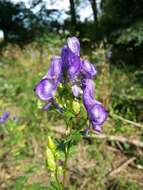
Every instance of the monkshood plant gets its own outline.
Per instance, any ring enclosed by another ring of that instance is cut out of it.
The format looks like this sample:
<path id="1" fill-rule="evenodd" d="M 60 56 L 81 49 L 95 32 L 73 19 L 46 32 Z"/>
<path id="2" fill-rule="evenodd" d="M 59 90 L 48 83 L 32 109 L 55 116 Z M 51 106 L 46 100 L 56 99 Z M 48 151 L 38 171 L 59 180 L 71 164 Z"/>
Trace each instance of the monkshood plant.
<path id="1" fill-rule="evenodd" d="M 54 189 L 60 190 L 64 190 L 66 185 L 67 163 L 72 151 L 72 148 L 80 141 L 83 136 L 87 135 L 91 131 L 98 133 L 101 131 L 102 126 L 108 115 L 107 111 L 101 103 L 94 98 L 94 83 L 93 79 L 97 73 L 95 66 L 91 64 L 88 60 L 85 60 L 80 57 L 80 45 L 79 40 L 75 37 L 69 37 L 66 45 L 62 48 L 60 56 L 56 56 L 52 58 L 50 66 L 48 71 L 36 86 L 35 88 L 35 92 L 39 99 L 46 103 L 43 107 L 43 110 L 47 110 L 57 112 L 55 113 L 60 114 L 65 122 L 66 130 L 65 136 L 61 139 L 55 140 L 54 138 L 48 137 L 48 143 L 46 153 L 47 161 L 47 165 L 49 170 L 51 174 L 51 184 Z"/>

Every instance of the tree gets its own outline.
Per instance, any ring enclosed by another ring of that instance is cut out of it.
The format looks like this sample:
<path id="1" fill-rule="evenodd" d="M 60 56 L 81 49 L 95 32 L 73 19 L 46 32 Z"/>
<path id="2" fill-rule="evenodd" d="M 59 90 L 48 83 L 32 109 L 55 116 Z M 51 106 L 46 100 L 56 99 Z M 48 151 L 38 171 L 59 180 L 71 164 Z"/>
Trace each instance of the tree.
<path id="1" fill-rule="evenodd" d="M 91 7 L 93 12 L 94 22 L 98 21 L 97 20 L 97 7 L 96 0 L 89 0 L 90 4 L 91 2 Z"/>
<path id="2" fill-rule="evenodd" d="M 22 45 L 26 43 L 28 43 L 32 41 L 36 38 L 40 37 L 51 28 L 53 29 L 53 24 L 51 27 L 51 23 L 53 23 L 53 20 L 51 19 L 51 15 L 56 12 L 59 12 L 55 9 L 51 9 L 53 10 L 47 8 L 44 1 L 42 0 L 35 0 L 31 1 L 30 6 L 30 8 L 27 8 L 23 2 L 18 3 L 14 3 L 9 0 L 0 0 L 0 29 L 4 32 L 5 40 L 5 45 L 7 42 L 16 43 Z M 32 10 L 36 10 L 37 6 L 38 7 L 38 11 L 36 13 Z M 57 26 L 56 24 L 55 29 Z"/>
<path id="3" fill-rule="evenodd" d="M 18 41 L 23 39 L 24 41 L 32 39 L 33 35 L 31 32 L 30 21 L 30 14 L 31 16 L 33 15 L 31 11 L 25 7 L 24 3 L 21 2 L 17 4 L 14 4 L 10 1 L 1 0 L 0 3 L 0 29 L 2 29 L 4 33 L 5 38 L 5 42 L 9 41 L 11 42 Z"/>
<path id="4" fill-rule="evenodd" d="M 107 42 L 111 44 L 113 48 L 112 49 L 114 53 L 114 56 L 116 53 L 116 56 L 120 56 L 120 59 L 130 64 L 133 63 L 139 63 L 142 58 L 143 52 L 143 26 L 142 22 L 143 16 L 143 5 L 142 0 L 107 0 L 102 0 L 101 3 L 101 10 L 102 14 L 100 20 L 100 22 L 101 30 L 103 34 L 103 38 L 105 38 L 106 36 Z"/>
<path id="5" fill-rule="evenodd" d="M 76 26 L 76 15 L 75 4 L 74 0 L 69 0 L 70 4 L 70 8 L 71 20 L 72 26 Z"/>

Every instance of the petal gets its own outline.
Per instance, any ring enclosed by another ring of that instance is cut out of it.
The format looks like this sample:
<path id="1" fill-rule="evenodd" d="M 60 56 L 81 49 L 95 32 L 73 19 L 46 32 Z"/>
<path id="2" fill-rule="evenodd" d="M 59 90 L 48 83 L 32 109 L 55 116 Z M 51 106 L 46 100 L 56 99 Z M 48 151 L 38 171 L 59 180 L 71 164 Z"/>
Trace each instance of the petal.
<path id="1" fill-rule="evenodd" d="M 42 109 L 44 110 L 48 110 L 50 107 L 52 103 L 53 102 L 48 102 L 45 106 L 44 105 Z"/>
<path id="2" fill-rule="evenodd" d="M 88 113 L 89 119 L 92 124 L 93 127 L 98 128 L 95 126 L 101 126 L 107 118 L 108 114 L 108 113 L 101 103 L 96 100 L 95 101 L 94 94 L 94 82 L 90 79 L 85 79 L 82 81 L 83 95 L 83 103 Z"/>
<path id="3" fill-rule="evenodd" d="M 95 102 L 93 98 L 88 94 L 90 93 L 87 93 L 83 92 L 83 103 L 87 111 L 89 111 L 93 106 Z"/>
<path id="4" fill-rule="evenodd" d="M 95 133 L 96 131 L 97 134 L 101 132 L 102 126 L 103 125 L 95 125 L 93 121 L 92 123 L 92 127 Z"/>
<path id="5" fill-rule="evenodd" d="M 81 90 L 77 85 L 73 85 L 72 88 L 72 92 L 75 97 L 79 97 L 78 96 L 81 91 Z"/>
<path id="6" fill-rule="evenodd" d="M 52 58 L 51 61 L 51 65 L 50 66 L 47 74 L 46 77 L 50 79 L 53 79 L 57 82 L 61 82 L 62 76 L 62 62 L 61 57 L 57 56 L 56 56 Z"/>
<path id="7" fill-rule="evenodd" d="M 84 91 L 89 93 L 90 95 L 94 97 L 94 93 L 95 89 L 94 81 L 90 79 L 83 79 L 82 82 L 82 87 Z"/>
<path id="8" fill-rule="evenodd" d="M 80 56 L 80 45 L 79 40 L 75 37 L 69 37 L 67 41 L 69 49 L 75 54 L 75 55 Z"/>
<path id="9" fill-rule="evenodd" d="M 106 119 L 108 115 L 107 111 L 105 109 L 102 104 L 96 104 L 95 102 L 95 104 L 91 110 L 90 109 L 89 115 L 92 122 L 93 120 L 94 124 L 95 125 L 102 125 Z"/>
<path id="10" fill-rule="evenodd" d="M 91 109 L 95 103 L 94 94 L 94 82 L 90 79 L 84 79 L 82 82 L 83 96 L 83 102 L 85 107 L 87 111 Z"/>
<path id="11" fill-rule="evenodd" d="M 69 49 L 67 45 L 63 45 L 65 46 L 63 47 L 61 53 L 62 63 L 62 67 L 63 69 L 67 69 L 69 64 L 68 65 L 68 61 Z"/>
<path id="12" fill-rule="evenodd" d="M 83 60 L 82 63 L 81 74 L 85 76 L 83 77 L 89 78 L 93 78 L 93 75 L 94 77 L 97 73 L 97 71 L 94 65 L 92 65 L 89 61 L 85 60 Z"/>
<path id="13" fill-rule="evenodd" d="M 72 41 L 74 45 L 75 43 L 76 45 L 76 39 L 75 41 L 73 37 L 73 42 L 71 37 L 70 39 L 69 37 L 68 42 L 69 42 L 68 46 L 66 45 L 65 44 L 63 48 L 62 49 L 61 55 L 62 61 L 62 68 L 63 72 L 68 74 L 68 78 L 71 80 L 72 80 L 76 77 L 77 77 L 80 72 L 81 68 L 81 63 L 80 58 L 76 52 L 76 51 L 73 50 Z"/>
<path id="14" fill-rule="evenodd" d="M 41 100 L 46 101 L 50 100 L 53 96 L 53 95 L 56 90 L 56 86 L 54 82 L 53 81 L 46 78 L 44 79 L 43 79 L 39 82 L 35 88 L 35 92 L 36 94 Z"/>
<path id="15" fill-rule="evenodd" d="M 81 68 L 81 62 L 79 57 L 74 54 L 70 51 L 69 50 L 68 60 L 69 64 L 68 69 L 68 77 L 71 81 L 72 80 L 76 77 L 77 77 L 80 72 Z"/>

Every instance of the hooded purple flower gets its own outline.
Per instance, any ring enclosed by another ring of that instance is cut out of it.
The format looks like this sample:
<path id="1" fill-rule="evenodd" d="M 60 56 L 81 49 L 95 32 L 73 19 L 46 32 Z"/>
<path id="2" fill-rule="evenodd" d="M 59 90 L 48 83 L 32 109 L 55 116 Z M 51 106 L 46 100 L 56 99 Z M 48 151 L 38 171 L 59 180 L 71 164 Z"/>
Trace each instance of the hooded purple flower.
<path id="1" fill-rule="evenodd" d="M 8 112 L 4 112 L 2 116 L 0 118 L 0 124 L 4 124 L 7 120 L 9 117 L 10 113 Z"/>
<path id="2" fill-rule="evenodd" d="M 44 101 L 48 101 L 52 99 L 57 87 L 57 85 L 53 79 L 49 79 L 45 78 L 43 79 L 36 85 L 35 90 L 36 95 L 42 100 Z"/>
<path id="3" fill-rule="evenodd" d="M 87 60 L 82 60 L 81 73 L 83 76 L 83 77 L 88 78 L 93 78 L 97 73 L 97 71 L 94 65 L 93 65 Z"/>
<path id="4" fill-rule="evenodd" d="M 75 37 L 72 37 L 68 38 L 67 43 L 62 49 L 61 53 L 61 57 L 54 57 L 51 62 L 51 64 L 47 73 L 37 85 L 36 84 L 35 91 L 36 95 L 42 100 L 46 102 L 46 105 L 42 108 L 45 110 L 49 109 L 52 103 L 60 112 L 63 112 L 63 110 L 54 99 L 54 95 L 57 89 L 58 84 L 61 82 L 65 83 L 69 80 L 71 80 L 73 96 L 78 97 L 79 93 L 81 93 L 81 89 L 76 85 L 80 82 L 82 82 L 83 99 L 83 103 L 87 111 L 89 119 L 92 125 L 93 130 L 97 132 L 101 130 L 102 123 L 103 124 L 107 117 L 107 112 L 101 103 L 95 100 L 94 96 L 95 86 L 94 88 L 94 83 L 91 79 L 97 74 L 97 71 L 94 65 L 92 65 L 89 61 L 80 59 L 80 45 L 79 40 Z M 89 130 L 90 126 L 88 129 Z"/>
<path id="5" fill-rule="evenodd" d="M 102 125 L 106 119 L 108 114 L 106 110 L 105 109 L 102 104 L 94 99 L 94 82 L 90 79 L 84 79 L 83 82 L 83 102 L 88 114 L 90 122 L 91 122 L 93 130 L 97 132 L 99 132 L 101 129 Z"/>
<path id="6" fill-rule="evenodd" d="M 42 100 L 47 102 L 47 106 L 46 104 L 43 108 L 45 110 L 49 108 L 53 99 L 54 94 L 56 91 L 58 83 L 60 83 L 62 79 L 62 62 L 60 57 L 53 57 L 51 61 L 51 64 L 49 68 L 48 72 L 38 84 L 36 85 L 35 90 L 36 95 Z"/>
<path id="7" fill-rule="evenodd" d="M 62 63 L 62 67 L 64 74 L 65 72 L 66 70 L 69 79 L 72 80 L 76 78 L 80 72 L 81 68 L 80 54 L 80 44 L 77 38 L 75 37 L 70 37 L 72 38 L 68 38 L 68 44 L 64 46 L 61 53 Z"/>
<path id="8" fill-rule="evenodd" d="M 91 109 L 91 108 L 95 102 L 94 95 L 95 88 L 94 86 L 94 82 L 90 79 L 84 79 L 82 82 L 83 96 L 83 102 L 86 108 L 87 109 Z"/>
<path id="9" fill-rule="evenodd" d="M 108 115 L 107 111 L 105 109 L 101 103 L 96 101 L 95 102 L 95 103 L 91 109 L 90 108 L 89 115 L 90 119 L 92 124 L 93 130 L 99 132 L 101 131 L 101 128 Z"/>

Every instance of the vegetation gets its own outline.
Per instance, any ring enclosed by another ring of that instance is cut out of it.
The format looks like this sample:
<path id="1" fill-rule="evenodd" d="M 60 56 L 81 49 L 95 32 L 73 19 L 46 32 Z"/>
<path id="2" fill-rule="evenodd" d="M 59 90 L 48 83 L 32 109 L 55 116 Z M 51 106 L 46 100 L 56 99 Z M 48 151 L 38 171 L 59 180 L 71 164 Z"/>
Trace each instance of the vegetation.
<path id="1" fill-rule="evenodd" d="M 10 111 L 10 116 L 4 124 L 0 124 L 0 190 L 54 190 L 54 187 L 50 187 L 50 172 L 47 166 L 46 150 L 47 146 L 48 136 L 51 136 L 57 146 L 58 142 L 57 139 L 63 139 L 65 134 L 63 118 L 52 109 L 48 111 L 41 110 L 43 103 L 35 97 L 34 87 L 47 71 L 49 67 L 50 60 L 53 55 L 60 55 L 60 49 L 66 41 L 67 36 L 75 35 L 79 37 L 81 42 L 81 54 L 95 65 L 98 71 L 98 76 L 95 81 L 96 91 L 95 97 L 103 103 L 109 113 L 108 119 L 104 125 L 101 134 L 86 136 L 81 140 L 80 136 L 75 136 L 75 139 L 80 142 L 70 150 L 70 158 L 68 164 L 68 174 L 66 178 L 65 189 L 74 190 L 125 190 L 139 190 L 143 189 L 143 114 L 143 97 L 142 44 L 142 27 L 143 7 L 141 1 L 121 1 L 119 0 L 101 1 L 101 10 L 97 9 L 96 1 L 85 1 L 86 6 L 89 2 L 93 12 L 94 20 L 81 22 L 78 11 L 83 1 L 69 1 L 72 5 L 67 19 L 61 23 L 57 21 L 53 15 L 60 10 L 45 8 L 43 1 L 33 1 L 29 9 L 23 3 L 16 5 L 11 2 L 0 0 L 0 13 L 0 29 L 4 30 L 5 40 L 1 43 L 0 62 L 0 116 L 6 111 Z M 40 5 L 39 13 L 35 15 L 31 10 Z M 26 21 L 20 17 L 19 12 L 23 14 Z M 61 159 L 58 164 L 63 165 L 63 160 Z M 16 16 L 16 20 L 11 19 L 14 15 Z M 7 13 L 3 10 L 10 10 Z M 30 24 L 25 26 L 25 22 Z M 15 34 L 20 37 L 15 37 Z"/>

